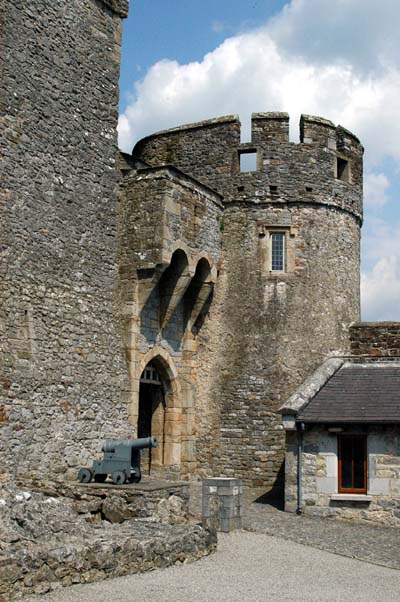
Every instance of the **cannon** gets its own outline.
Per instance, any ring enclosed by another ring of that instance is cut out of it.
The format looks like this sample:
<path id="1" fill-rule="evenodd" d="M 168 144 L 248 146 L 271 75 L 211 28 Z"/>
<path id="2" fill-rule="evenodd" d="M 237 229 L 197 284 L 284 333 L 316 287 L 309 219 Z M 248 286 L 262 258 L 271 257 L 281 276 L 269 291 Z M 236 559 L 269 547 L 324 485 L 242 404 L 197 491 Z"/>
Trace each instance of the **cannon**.
<path id="1" fill-rule="evenodd" d="M 157 446 L 157 440 L 154 436 L 146 438 L 132 439 L 119 439 L 106 440 L 102 448 L 104 455 L 103 460 L 94 460 L 91 468 L 80 468 L 78 475 L 78 480 L 82 483 L 90 483 L 94 478 L 94 481 L 100 483 L 104 482 L 110 473 L 114 484 L 121 485 L 128 483 L 137 483 L 141 480 L 140 459 L 140 449 L 153 448 Z"/>

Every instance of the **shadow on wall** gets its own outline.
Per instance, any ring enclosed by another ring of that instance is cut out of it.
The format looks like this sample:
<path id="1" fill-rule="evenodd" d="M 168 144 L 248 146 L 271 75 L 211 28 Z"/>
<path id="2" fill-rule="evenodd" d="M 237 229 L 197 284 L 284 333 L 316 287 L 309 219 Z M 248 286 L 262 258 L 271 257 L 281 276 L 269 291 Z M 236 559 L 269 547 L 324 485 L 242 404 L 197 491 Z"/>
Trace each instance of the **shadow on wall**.
<path id="1" fill-rule="evenodd" d="M 254 502 L 260 504 L 270 505 L 282 511 L 284 510 L 284 473 L 285 475 L 284 461 L 280 468 L 274 483 L 270 489 L 258 497 Z"/>

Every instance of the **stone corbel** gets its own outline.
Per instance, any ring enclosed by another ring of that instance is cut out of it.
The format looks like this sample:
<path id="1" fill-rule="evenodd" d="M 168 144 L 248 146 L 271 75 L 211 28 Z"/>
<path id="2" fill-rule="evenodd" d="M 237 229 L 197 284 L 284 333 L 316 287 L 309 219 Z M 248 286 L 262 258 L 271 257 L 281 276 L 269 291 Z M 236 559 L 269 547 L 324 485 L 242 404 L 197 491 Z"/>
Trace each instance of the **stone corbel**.
<path id="1" fill-rule="evenodd" d="M 141 269 L 137 269 L 138 285 L 138 306 L 139 312 L 142 310 L 155 287 L 156 287 L 163 273 L 168 266 L 165 264 L 159 264 L 151 268 Z"/>
<path id="2" fill-rule="evenodd" d="M 193 327 L 199 317 L 209 298 L 213 290 L 214 284 L 212 281 L 205 281 L 201 286 L 198 292 L 196 299 L 189 316 L 188 325 L 189 331 Z"/>
<path id="3" fill-rule="evenodd" d="M 176 281 L 172 284 L 171 288 L 167 288 L 163 293 L 161 298 L 160 317 L 160 326 L 162 330 L 165 327 L 182 299 L 193 277 L 193 272 L 187 267 L 184 272 L 180 274 Z"/>

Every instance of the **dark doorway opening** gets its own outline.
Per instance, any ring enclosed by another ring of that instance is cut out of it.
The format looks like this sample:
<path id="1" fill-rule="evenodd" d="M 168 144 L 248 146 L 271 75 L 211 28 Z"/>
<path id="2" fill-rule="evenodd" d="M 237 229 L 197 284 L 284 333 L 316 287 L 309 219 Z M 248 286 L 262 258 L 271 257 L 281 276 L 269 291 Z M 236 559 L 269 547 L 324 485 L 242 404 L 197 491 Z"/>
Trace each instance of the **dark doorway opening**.
<path id="1" fill-rule="evenodd" d="M 159 466 L 164 464 L 165 419 L 165 411 L 166 407 L 165 394 L 165 386 L 157 368 L 151 363 L 146 366 L 143 372 L 140 379 L 138 420 L 137 427 L 137 436 L 140 438 L 153 436 L 157 438 L 158 443 L 157 448 L 142 450 L 142 459 L 143 472 L 150 474 L 152 465 Z"/>

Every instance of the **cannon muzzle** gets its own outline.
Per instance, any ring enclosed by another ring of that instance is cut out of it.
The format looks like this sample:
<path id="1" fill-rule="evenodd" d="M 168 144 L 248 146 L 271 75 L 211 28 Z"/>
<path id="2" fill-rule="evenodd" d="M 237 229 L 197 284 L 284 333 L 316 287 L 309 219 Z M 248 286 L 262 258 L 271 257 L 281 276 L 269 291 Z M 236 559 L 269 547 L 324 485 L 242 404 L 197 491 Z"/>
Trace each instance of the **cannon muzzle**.
<path id="1" fill-rule="evenodd" d="M 107 440 L 104 444 L 102 448 L 103 452 L 113 453 L 119 447 L 128 447 L 132 449 L 138 449 L 153 448 L 157 447 L 157 441 L 156 437 L 146 437 L 148 438 L 128 439 L 121 439 Z"/>

